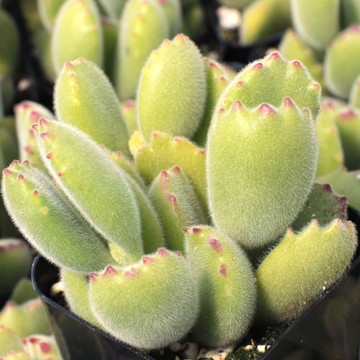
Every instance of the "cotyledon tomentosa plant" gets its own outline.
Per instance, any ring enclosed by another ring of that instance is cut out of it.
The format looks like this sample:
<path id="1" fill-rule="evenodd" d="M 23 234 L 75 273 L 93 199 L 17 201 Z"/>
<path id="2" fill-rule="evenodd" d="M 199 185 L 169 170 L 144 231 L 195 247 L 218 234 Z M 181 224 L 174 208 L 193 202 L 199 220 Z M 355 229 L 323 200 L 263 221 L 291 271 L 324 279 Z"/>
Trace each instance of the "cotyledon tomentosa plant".
<path id="1" fill-rule="evenodd" d="M 51 333 L 50 325 L 44 307 L 33 288 L 30 280 L 26 278 L 22 278 L 15 286 L 8 300 L 0 312 L 0 359 L 5 360 L 60 360 L 62 359 L 54 337 Z"/>
<path id="2" fill-rule="evenodd" d="M 279 295 L 276 291 L 261 291 L 258 284 L 276 282 L 277 278 L 269 269 L 275 261 L 265 259 L 255 274 L 245 252 L 260 249 L 267 244 L 280 239 L 293 222 L 302 229 L 313 218 L 307 214 L 316 214 L 323 226 L 333 222 L 328 228 L 304 231 L 284 239 L 270 254 L 273 258 L 286 256 L 285 243 L 305 240 L 304 252 L 296 252 L 304 266 L 297 274 L 304 280 L 312 278 L 311 293 L 305 286 L 299 293 L 294 282 L 288 286 L 287 301 L 302 306 L 279 316 L 274 315 L 271 320 L 291 319 L 303 310 L 303 302 L 320 294 L 324 285 L 337 281 L 352 258 L 356 244 L 356 234 L 351 223 L 347 223 L 344 202 L 327 200 L 328 190 L 322 187 L 312 188 L 317 165 L 317 146 L 315 122 L 319 106 L 319 87 L 298 61 L 288 62 L 276 53 L 248 66 L 233 79 L 230 75 L 222 78 L 228 85 L 217 102 L 209 130 L 206 151 L 184 136 L 196 136 L 196 130 L 209 125 L 204 105 L 212 82 L 207 82 L 203 59 L 193 43 L 182 34 L 172 41 L 166 40 L 144 66 L 138 90 L 138 131 L 130 141 L 134 158 L 133 167 L 124 156 L 110 151 L 95 139 L 96 121 L 89 122 L 90 130 L 78 128 L 76 122 L 67 121 L 64 109 L 75 100 L 82 106 L 84 115 L 88 111 L 86 93 L 93 94 L 89 86 L 96 86 L 105 103 L 113 103 L 104 75 L 84 60 L 67 63 L 58 80 L 55 98 L 59 120 L 40 119 L 33 127 L 38 153 L 50 177 L 26 162 L 14 162 L 4 171 L 2 190 L 6 206 L 14 221 L 27 239 L 47 258 L 59 266 L 67 300 L 74 312 L 128 344 L 145 349 L 162 347 L 181 339 L 192 329 L 192 337 L 200 344 L 207 346 L 227 345 L 244 337 L 254 318 L 265 321 L 263 316 L 256 316 L 256 303 L 277 303 Z M 185 104 L 190 108 L 182 110 L 196 122 L 187 129 L 189 119 L 174 126 L 175 111 Z M 200 70 L 194 78 L 188 71 L 183 84 L 176 81 L 189 65 Z M 336 253 L 340 258 L 336 268 L 328 265 L 326 255 Z M 312 273 L 310 266 L 315 261 L 328 269 L 321 274 Z M 160 97 L 154 96 L 155 105 L 146 96 L 156 88 L 162 88 Z M 284 283 L 291 272 L 289 264 L 279 276 Z M 105 119 L 112 107 L 104 106 L 100 110 Z M 333 211 L 324 213 L 320 204 L 327 204 Z M 343 248 L 333 247 L 331 239 L 344 244 Z M 78 73 L 86 79 L 86 83 L 77 82 Z M 169 66 L 176 56 L 177 65 Z M 200 98 L 201 108 L 195 109 Z M 328 240 L 324 247 L 321 239 Z"/>

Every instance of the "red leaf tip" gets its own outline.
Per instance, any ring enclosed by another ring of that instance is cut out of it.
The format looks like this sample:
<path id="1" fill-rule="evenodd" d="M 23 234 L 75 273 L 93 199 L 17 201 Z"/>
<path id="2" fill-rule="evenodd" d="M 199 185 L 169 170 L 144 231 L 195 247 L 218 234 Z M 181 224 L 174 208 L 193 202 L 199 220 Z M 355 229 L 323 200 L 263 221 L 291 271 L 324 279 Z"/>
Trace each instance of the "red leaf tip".
<path id="1" fill-rule="evenodd" d="M 213 238 L 209 238 L 208 241 L 209 245 L 217 252 L 220 253 L 222 251 L 222 247 L 220 242 L 217 239 Z"/>
<path id="2" fill-rule="evenodd" d="M 39 119 L 40 115 L 36 110 L 32 110 L 30 114 L 30 121 L 33 123 L 37 123 L 37 122 Z"/>
<path id="3" fill-rule="evenodd" d="M 272 53 L 271 53 L 268 58 L 270 60 L 279 60 L 281 58 L 280 54 L 276 51 Z"/>
<path id="4" fill-rule="evenodd" d="M 175 40 L 178 40 L 183 41 L 187 39 L 187 36 L 181 33 L 180 32 L 177 36 L 176 34 Z"/>
<path id="5" fill-rule="evenodd" d="M 266 104 L 263 104 L 258 108 L 258 112 L 262 113 L 266 115 L 271 115 L 275 113 L 276 112 L 270 105 Z"/>
<path id="6" fill-rule="evenodd" d="M 15 168 L 17 168 L 19 164 L 19 161 L 18 160 L 14 160 L 10 165 L 10 167 Z"/>
<path id="7" fill-rule="evenodd" d="M 356 117 L 356 114 L 354 110 L 350 108 L 351 109 L 348 109 L 340 113 L 339 117 L 344 120 L 348 120 L 352 119 Z"/>
<path id="8" fill-rule="evenodd" d="M 97 280 L 98 276 L 99 275 L 95 273 L 91 273 L 90 275 L 90 279 L 93 281 Z"/>
<path id="9" fill-rule="evenodd" d="M 168 182 L 169 175 L 166 170 L 162 170 L 161 172 L 160 179 L 160 183 L 161 189 L 162 191 L 166 191 Z"/>
<path id="10" fill-rule="evenodd" d="M 252 68 L 252 70 L 261 70 L 263 67 L 263 63 L 259 62 L 255 64 L 254 64 Z"/>
<path id="11" fill-rule="evenodd" d="M 217 69 L 218 68 L 216 64 L 212 62 L 209 62 L 209 64 L 210 68 Z"/>
<path id="12" fill-rule="evenodd" d="M 295 106 L 293 102 L 290 98 L 285 98 L 284 101 L 284 106 L 290 108 L 294 107 Z"/>
<path id="13" fill-rule="evenodd" d="M 168 251 L 166 249 L 162 248 L 159 249 L 157 254 L 160 256 L 163 256 L 168 255 Z"/>
<path id="14" fill-rule="evenodd" d="M 176 211 L 177 200 L 176 196 L 172 194 L 168 194 L 167 197 L 171 204 L 173 210 Z"/>
<path id="15" fill-rule="evenodd" d="M 219 268 L 219 271 L 222 276 L 227 277 L 228 273 L 227 275 L 227 269 L 226 264 L 221 264 Z"/>
<path id="16" fill-rule="evenodd" d="M 50 134 L 48 132 L 44 132 L 40 134 L 40 137 L 44 139 L 45 138 Z"/>
<path id="17" fill-rule="evenodd" d="M 294 61 L 291 62 L 291 63 L 294 67 L 298 68 L 302 68 L 302 66 L 300 62 L 296 60 Z"/>
<path id="18" fill-rule="evenodd" d="M 153 257 L 147 256 L 143 256 L 142 259 L 143 264 L 146 265 L 147 265 L 154 262 L 155 261 L 157 260 Z"/>
<path id="19" fill-rule="evenodd" d="M 51 347 L 50 344 L 43 342 L 39 344 L 40 348 L 40 351 L 45 354 L 49 353 L 51 351 Z"/>
<path id="20" fill-rule="evenodd" d="M 48 123 L 48 121 L 43 118 L 40 118 L 39 122 L 40 124 L 40 126 L 46 126 Z"/>
<path id="21" fill-rule="evenodd" d="M 128 111 L 133 108 L 135 107 L 135 105 L 134 101 L 129 100 L 124 102 L 122 107 L 124 111 Z"/>
<path id="22" fill-rule="evenodd" d="M 105 270 L 105 271 L 102 276 L 105 277 L 111 275 L 116 275 L 118 273 L 116 269 L 111 266 L 107 266 Z"/>
<path id="23" fill-rule="evenodd" d="M 234 110 L 238 110 L 242 109 L 242 103 L 238 100 L 234 102 L 232 107 Z"/>
<path id="24" fill-rule="evenodd" d="M 133 279 L 137 277 L 139 273 L 139 269 L 138 269 L 134 267 L 133 267 L 128 270 L 124 272 L 124 276 L 128 278 L 132 278 Z"/>

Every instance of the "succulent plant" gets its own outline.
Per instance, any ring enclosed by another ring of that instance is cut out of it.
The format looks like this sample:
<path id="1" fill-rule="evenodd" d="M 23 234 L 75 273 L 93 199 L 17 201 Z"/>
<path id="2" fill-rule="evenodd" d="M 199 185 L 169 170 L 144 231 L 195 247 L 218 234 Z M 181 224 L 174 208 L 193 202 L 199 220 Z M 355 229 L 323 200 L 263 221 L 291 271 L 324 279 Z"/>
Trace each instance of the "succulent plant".
<path id="1" fill-rule="evenodd" d="M 0 324 L 11 329 L 17 333 L 22 339 L 33 334 L 38 334 L 51 335 L 51 332 L 49 324 L 45 311 L 39 298 L 37 298 L 20 305 L 15 304 L 13 301 L 8 301 L 0 313 Z"/>
<path id="2" fill-rule="evenodd" d="M 159 215 L 160 220 L 164 230 L 164 235 L 166 244 L 169 249 L 184 252 L 184 236 L 182 228 L 186 226 L 206 223 L 206 217 L 202 209 L 201 204 L 193 187 L 190 181 L 178 166 L 168 171 L 164 170 L 154 180 L 149 190 L 149 197 Z"/>
<path id="3" fill-rule="evenodd" d="M 174 136 L 183 136 L 191 138 L 199 126 L 204 113 L 204 109 L 206 98 L 206 78 L 204 62 L 198 49 L 194 43 L 184 35 L 180 34 L 175 37 L 173 41 L 165 40 L 159 49 L 152 53 L 142 70 L 141 78 L 139 82 L 137 101 L 138 111 L 138 127 L 145 140 L 150 141 L 151 132 L 155 130 L 164 132 Z M 151 90 L 153 94 L 150 98 L 148 95 Z M 197 105 L 193 106 L 195 98 Z M 161 106 L 156 105 L 161 102 Z"/>
<path id="4" fill-rule="evenodd" d="M 53 336 L 38 335 L 34 335 L 24 339 L 22 342 L 25 352 L 30 355 L 30 359 L 39 360 L 45 360 L 49 359 L 58 360 L 62 360 L 62 358 L 54 338 Z"/>
<path id="5" fill-rule="evenodd" d="M 153 131 L 150 143 L 138 147 L 135 153 L 135 165 L 141 176 L 143 177 L 146 184 L 151 183 L 154 179 L 163 169 L 168 169 L 179 165 L 191 181 L 202 205 L 204 213 L 208 213 L 206 189 L 205 166 L 205 150 L 197 146 L 187 139 L 180 137 L 173 137 L 167 134 Z"/>
<path id="6" fill-rule="evenodd" d="M 98 319 L 105 329 L 127 343 L 137 347 L 148 349 L 163 347 L 186 335 L 196 320 L 198 309 L 198 295 L 193 277 L 185 260 L 179 253 L 173 253 L 161 248 L 154 254 L 145 256 L 138 262 L 122 269 L 109 267 L 101 274 L 90 275 L 91 280 L 89 294 L 90 304 Z"/>
<path id="7" fill-rule="evenodd" d="M 207 175 L 209 203 L 213 220 L 216 226 L 226 232 L 248 249 L 262 246 L 278 237 L 284 229 L 284 224 L 292 222 L 303 206 L 310 191 L 315 175 L 317 160 L 317 143 L 314 126 L 314 120 L 309 110 L 301 111 L 304 106 L 302 102 L 307 101 L 308 106 L 313 103 L 311 110 L 314 115 L 317 111 L 318 94 L 317 85 L 310 80 L 309 76 L 297 62 L 288 63 L 275 52 L 262 61 L 250 64 L 233 80 L 220 97 L 208 136 L 207 155 Z M 286 82 L 283 86 L 282 78 L 293 73 L 293 81 L 298 81 L 298 86 L 288 90 L 285 86 L 292 86 Z M 283 104 L 278 108 L 282 93 L 288 93 L 292 98 L 283 98 Z M 257 98 L 250 95 L 255 87 L 257 92 Z M 287 156 L 281 157 L 281 153 L 286 150 Z M 233 168 L 241 169 L 240 173 L 234 172 Z M 276 159 L 276 167 L 272 159 Z M 254 193 L 258 200 L 254 201 Z M 229 214 L 226 209 L 232 209 Z M 278 214 L 274 219 L 273 213 Z"/>
<path id="8" fill-rule="evenodd" d="M 347 223 L 337 219 L 324 228 L 320 227 L 315 219 L 310 226 L 298 234 L 294 234 L 290 228 L 280 244 L 269 254 L 256 271 L 258 302 L 258 311 L 257 316 L 260 321 L 281 321 L 297 317 L 319 293 L 323 287 L 327 287 L 329 283 L 333 283 L 341 277 L 353 255 L 357 243 L 354 225 L 351 222 Z M 314 260 L 314 253 L 322 254 Z"/>
<path id="9" fill-rule="evenodd" d="M 283 106 L 277 109 L 263 103 L 255 110 L 248 110 L 237 100 L 229 111 L 220 110 L 210 131 L 208 146 L 207 171 L 210 208 L 215 225 L 227 233 L 248 249 L 261 247 L 275 239 L 282 233 L 285 224 L 291 223 L 303 206 L 313 184 L 317 159 L 317 147 L 312 118 L 308 113 L 301 113 L 290 99 L 286 98 Z M 286 147 L 287 156 L 280 159 L 280 155 Z M 241 170 L 240 174 L 232 171 L 232 166 Z M 261 144 L 267 144 L 265 148 L 261 149 Z M 291 154 L 301 154 L 301 158 Z M 272 159 L 277 159 L 275 167 Z M 254 193 L 258 200 L 253 200 Z M 275 218 L 270 214 L 277 213 Z M 232 209 L 228 214 L 226 209 Z M 225 165 L 229 163 L 233 166 Z"/>
<path id="10" fill-rule="evenodd" d="M 0 325 L 0 355 L 1 357 L 6 356 L 6 354 L 10 351 L 17 351 L 22 350 L 22 345 L 21 338 L 14 332 L 9 328 L 7 328 L 2 325 Z"/>
<path id="11" fill-rule="evenodd" d="M 57 119 L 65 123 L 71 124 L 82 130 L 92 137 L 97 142 L 102 144 L 110 150 L 123 152 L 126 157 L 130 155 L 127 144 L 128 140 L 128 132 L 127 127 L 122 117 L 119 102 L 113 89 L 102 71 L 91 62 L 81 59 L 65 63 L 57 79 L 55 87 L 55 107 Z M 69 101 L 68 93 L 71 93 L 72 101 Z M 96 95 L 100 93 L 104 94 L 101 98 Z"/>
<path id="12" fill-rule="evenodd" d="M 230 238 L 220 231 L 207 226 L 185 228 L 186 236 L 186 251 L 190 265 L 192 269 L 199 288 L 200 298 L 200 313 L 192 333 L 195 340 L 203 345 L 218 346 L 225 345 L 243 337 L 251 323 L 255 309 L 255 281 L 251 265 L 244 251 Z"/>
<path id="13" fill-rule="evenodd" d="M 3 171 L 2 191 L 7 209 L 22 233 L 41 254 L 61 268 L 61 276 L 70 308 L 86 320 L 126 343 L 147 350 L 163 347 L 180 340 L 190 332 L 193 339 L 207 346 L 226 345 L 240 340 L 247 334 L 254 318 L 265 318 L 255 306 L 256 296 L 265 307 L 278 300 L 277 290 L 260 292 L 255 280 L 273 283 L 279 278 L 271 272 L 281 265 L 273 259 L 284 258 L 289 275 L 281 278 L 289 292 L 287 303 L 274 314 L 268 314 L 271 321 L 295 318 L 318 295 L 340 277 L 351 260 L 357 243 L 354 225 L 347 221 L 346 200 L 335 196 L 327 186 L 313 186 L 318 166 L 318 144 L 316 126 L 320 105 L 320 87 L 298 60 L 287 61 L 276 52 L 248 66 L 234 77 L 224 66 L 205 60 L 193 42 L 184 35 L 178 35 L 172 40 L 164 40 L 159 49 L 154 51 L 142 69 L 135 102 L 130 103 L 131 114 L 123 120 L 120 106 L 111 87 L 96 65 L 87 60 L 73 60 L 65 64 L 56 83 L 55 99 L 57 119 L 38 119 L 31 129 L 35 136 L 35 146 L 48 176 L 25 160 L 14 162 Z M 309 271 L 297 264 L 301 255 L 307 264 L 325 268 L 319 277 L 310 274 L 309 290 L 297 291 L 295 281 L 287 285 L 286 278 L 301 276 L 301 283 L 306 289 Z M 255 272 L 249 259 L 270 244 L 273 249 Z M 295 235 L 285 231 L 293 223 L 304 231 Z M 336 264 L 326 263 L 324 254 L 341 258 Z M 206 149 L 194 144 L 198 129 L 202 130 L 201 143 Z M 287 254 L 283 251 L 295 238 L 297 247 Z M 312 213 L 328 231 L 314 226 Z M 128 133 L 126 122 L 132 125 L 132 135 L 127 145 Z M 312 251 L 313 242 L 322 251 Z M 289 311 L 288 302 L 297 305 Z"/>
<path id="14" fill-rule="evenodd" d="M 7 360 L 47 360 L 51 359 L 56 360 L 62 360 L 60 353 L 54 338 L 51 334 L 48 320 L 41 302 L 32 288 L 31 280 L 26 279 L 22 279 L 17 285 L 9 300 L 0 312 L 0 358 Z"/>

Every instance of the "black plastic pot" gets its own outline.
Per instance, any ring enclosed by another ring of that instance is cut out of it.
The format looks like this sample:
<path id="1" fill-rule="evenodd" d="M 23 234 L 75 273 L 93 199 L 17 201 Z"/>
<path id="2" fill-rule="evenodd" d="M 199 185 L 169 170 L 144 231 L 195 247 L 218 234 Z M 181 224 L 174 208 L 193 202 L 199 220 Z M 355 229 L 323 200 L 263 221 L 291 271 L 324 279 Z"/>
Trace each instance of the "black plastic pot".
<path id="1" fill-rule="evenodd" d="M 360 360 L 360 248 L 359 246 L 355 259 L 346 275 L 340 281 L 325 292 L 297 319 L 283 332 L 269 350 L 262 356 L 260 360 L 338 360 Z M 33 262 L 32 275 L 33 285 L 40 296 L 48 312 L 52 328 L 62 353 L 65 360 L 156 360 L 155 358 L 127 345 L 120 342 L 77 316 L 49 297 L 51 286 L 58 281 L 58 269 L 39 256 Z M 349 219 L 355 223 L 356 227 L 360 232 L 360 213 L 356 210 L 349 208 Z"/>

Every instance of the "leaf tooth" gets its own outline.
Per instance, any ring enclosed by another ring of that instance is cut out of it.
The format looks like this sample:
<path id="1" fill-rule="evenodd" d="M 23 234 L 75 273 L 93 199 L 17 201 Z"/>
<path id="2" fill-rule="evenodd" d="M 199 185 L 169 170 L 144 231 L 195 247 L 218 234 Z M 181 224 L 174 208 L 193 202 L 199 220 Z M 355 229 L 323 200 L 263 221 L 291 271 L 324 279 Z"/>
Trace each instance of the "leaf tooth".
<path id="1" fill-rule="evenodd" d="M 111 266 L 107 266 L 105 271 L 102 275 L 102 277 L 113 276 L 118 274 L 117 270 L 113 267 Z"/>
<path id="2" fill-rule="evenodd" d="M 274 61 L 279 60 L 282 58 L 280 54 L 278 53 L 280 52 L 275 51 L 269 55 L 267 59 L 270 60 Z"/>
<path id="3" fill-rule="evenodd" d="M 303 69 L 303 67 L 301 63 L 302 62 L 297 61 L 299 60 L 293 60 L 295 61 L 291 61 L 290 64 L 296 68 Z"/>
<path id="4" fill-rule="evenodd" d="M 124 277 L 128 278 L 133 279 L 137 278 L 139 274 L 139 269 L 134 267 L 132 267 L 128 270 L 127 270 L 123 273 Z"/>
<path id="5" fill-rule="evenodd" d="M 164 256 L 169 254 L 169 253 L 166 249 L 162 248 L 160 248 L 157 253 L 158 256 Z"/>
<path id="6" fill-rule="evenodd" d="M 226 264 L 221 264 L 219 268 L 219 272 L 222 276 L 227 277 L 228 275 L 227 268 Z"/>
<path id="7" fill-rule="evenodd" d="M 175 195 L 173 194 L 167 194 L 167 197 L 170 202 L 172 207 L 174 211 L 177 211 L 177 199 Z"/>
<path id="8" fill-rule="evenodd" d="M 268 104 L 264 104 L 266 103 L 262 104 L 258 107 L 257 112 L 268 116 L 272 115 L 276 113 L 276 110 Z"/>
<path id="9" fill-rule="evenodd" d="M 208 240 L 209 245 L 217 252 L 220 253 L 222 252 L 222 246 L 218 239 L 212 238 L 210 237 Z"/>
<path id="10" fill-rule="evenodd" d="M 263 64 L 262 62 L 257 62 L 257 63 L 253 65 L 251 69 L 254 71 L 258 71 L 262 70 L 264 65 Z"/>
<path id="11" fill-rule="evenodd" d="M 287 97 L 287 98 L 284 99 L 284 106 L 288 108 L 296 107 L 295 106 L 295 105 L 291 99 Z"/>
<path id="12" fill-rule="evenodd" d="M 202 232 L 202 230 L 200 228 L 194 227 L 193 226 L 192 231 L 194 234 L 198 234 Z"/>
<path id="13" fill-rule="evenodd" d="M 3 174 L 6 176 L 8 176 L 12 175 L 12 171 L 7 168 L 3 170 Z"/>
<path id="14" fill-rule="evenodd" d="M 97 279 L 99 275 L 95 273 L 91 273 L 89 279 L 92 281 L 98 280 Z"/>
<path id="15" fill-rule="evenodd" d="M 156 261 L 156 259 L 154 257 L 150 256 L 143 256 L 142 258 L 142 262 L 145 266 L 150 264 Z"/>

